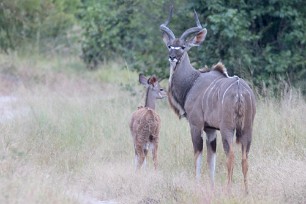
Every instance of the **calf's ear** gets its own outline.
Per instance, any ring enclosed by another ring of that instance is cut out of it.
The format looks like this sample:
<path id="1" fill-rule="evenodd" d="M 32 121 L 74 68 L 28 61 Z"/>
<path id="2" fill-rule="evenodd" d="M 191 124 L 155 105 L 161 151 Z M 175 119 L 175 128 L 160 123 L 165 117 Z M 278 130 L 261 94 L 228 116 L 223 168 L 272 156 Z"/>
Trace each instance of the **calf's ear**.
<path id="1" fill-rule="evenodd" d="M 149 84 L 148 83 L 148 79 L 144 76 L 145 75 L 141 73 L 140 75 L 139 73 L 139 83 L 147 87 Z"/>
<path id="2" fill-rule="evenodd" d="M 148 79 L 148 83 L 154 86 L 156 82 L 158 82 L 157 78 L 155 77 L 157 76 L 153 76 Z"/>

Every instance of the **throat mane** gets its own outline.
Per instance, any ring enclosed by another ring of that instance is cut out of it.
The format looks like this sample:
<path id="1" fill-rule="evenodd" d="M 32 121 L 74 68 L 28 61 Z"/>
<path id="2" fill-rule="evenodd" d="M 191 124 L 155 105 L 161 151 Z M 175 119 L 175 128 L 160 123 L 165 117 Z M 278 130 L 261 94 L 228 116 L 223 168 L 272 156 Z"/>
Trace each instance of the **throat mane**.
<path id="1" fill-rule="evenodd" d="M 191 74 L 192 75 L 183 76 L 183 78 L 180 77 L 173 73 L 170 77 L 169 80 L 168 96 L 168 100 L 175 113 L 181 118 L 182 117 L 186 117 L 186 113 L 184 108 L 186 99 L 189 92 L 196 80 L 199 76 L 201 72 L 196 71 Z"/>

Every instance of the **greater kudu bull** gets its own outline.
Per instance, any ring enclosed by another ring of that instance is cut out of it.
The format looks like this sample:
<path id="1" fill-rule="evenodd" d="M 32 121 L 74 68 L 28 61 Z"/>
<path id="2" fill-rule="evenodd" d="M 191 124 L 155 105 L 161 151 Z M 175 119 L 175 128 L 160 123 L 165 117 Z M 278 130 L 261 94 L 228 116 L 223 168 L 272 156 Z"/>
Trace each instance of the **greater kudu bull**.
<path id="1" fill-rule="evenodd" d="M 203 144 L 202 131 L 206 132 L 207 162 L 209 167 L 211 184 L 214 186 L 215 163 L 216 157 L 216 130 L 220 130 L 222 138 L 223 147 L 227 157 L 228 181 L 228 187 L 231 188 L 234 161 L 233 142 L 234 134 L 236 131 L 236 141 L 242 145 L 242 170 L 244 177 L 245 189 L 248 193 L 247 173 L 248 169 L 248 155 L 252 139 L 252 130 L 254 118 L 256 110 L 255 103 L 255 97 L 252 90 L 244 80 L 236 76 L 230 78 L 223 64 L 219 62 L 211 70 L 206 72 L 197 70 L 192 67 L 187 52 L 191 47 L 200 45 L 204 40 L 206 36 L 207 30 L 201 26 L 196 12 L 194 10 L 194 15 L 197 26 L 188 29 L 182 34 L 180 38 L 176 38 L 172 31 L 167 27 L 172 15 L 172 7 L 167 21 L 160 26 L 163 36 L 163 40 L 169 51 L 170 70 L 168 98 L 170 105 L 179 117 L 186 117 L 189 123 L 194 150 L 195 160 L 196 177 L 200 179 Z"/>

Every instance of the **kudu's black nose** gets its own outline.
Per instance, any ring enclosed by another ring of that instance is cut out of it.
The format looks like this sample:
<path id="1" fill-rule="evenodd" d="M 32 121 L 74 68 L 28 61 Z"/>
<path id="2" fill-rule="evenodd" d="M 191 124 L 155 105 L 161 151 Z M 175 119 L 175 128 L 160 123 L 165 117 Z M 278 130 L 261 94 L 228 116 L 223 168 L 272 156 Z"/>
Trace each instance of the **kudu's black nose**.
<path id="1" fill-rule="evenodd" d="M 171 56 L 170 54 L 169 58 L 172 62 L 173 61 L 177 58 L 175 56 Z"/>

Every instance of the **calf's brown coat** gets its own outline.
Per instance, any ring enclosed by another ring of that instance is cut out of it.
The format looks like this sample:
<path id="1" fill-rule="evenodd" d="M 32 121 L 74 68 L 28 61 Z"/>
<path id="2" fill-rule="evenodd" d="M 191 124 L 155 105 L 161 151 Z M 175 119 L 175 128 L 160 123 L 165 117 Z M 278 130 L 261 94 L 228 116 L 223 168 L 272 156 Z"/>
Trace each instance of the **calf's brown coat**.
<path id="1" fill-rule="evenodd" d="M 135 153 L 135 159 L 136 169 L 140 169 L 144 162 L 148 152 L 151 148 L 152 151 L 154 166 L 156 170 L 158 165 L 157 156 L 157 151 L 158 147 L 159 135 L 161 123 L 159 115 L 155 112 L 155 100 L 164 98 L 166 96 L 166 92 L 162 89 L 161 89 L 157 79 L 154 75 L 148 79 L 141 74 L 139 76 L 139 82 L 146 86 L 147 90 L 146 94 L 145 107 L 139 107 L 132 115 L 130 122 L 130 130 L 133 138 Z"/>

